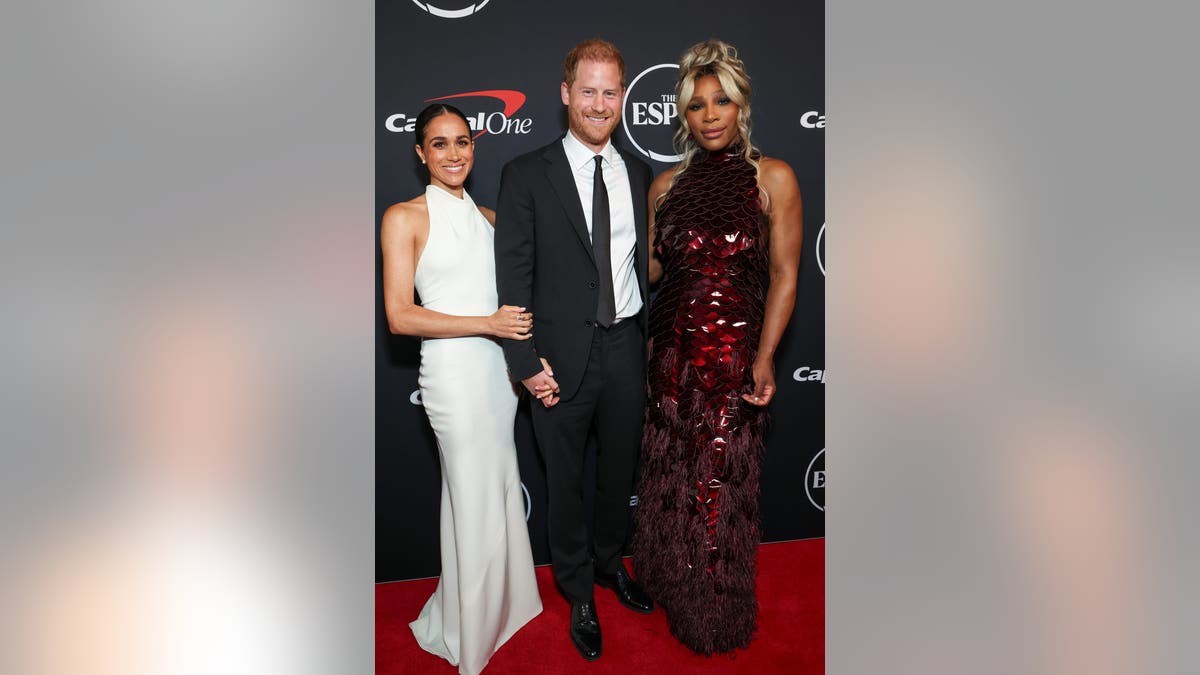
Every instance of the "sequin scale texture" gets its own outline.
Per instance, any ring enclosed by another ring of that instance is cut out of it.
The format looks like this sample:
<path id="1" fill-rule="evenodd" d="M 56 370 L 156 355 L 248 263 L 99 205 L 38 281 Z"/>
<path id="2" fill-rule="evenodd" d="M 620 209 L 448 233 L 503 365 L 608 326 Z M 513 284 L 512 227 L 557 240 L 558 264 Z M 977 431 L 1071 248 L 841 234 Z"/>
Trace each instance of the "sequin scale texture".
<path id="1" fill-rule="evenodd" d="M 747 647 L 754 631 L 757 607 L 754 589 L 756 547 L 760 540 L 757 502 L 765 411 L 742 400 L 741 394 L 753 391 L 751 372 L 763 323 L 768 265 L 765 222 L 761 210 L 755 169 L 736 148 L 697 159 L 676 181 L 656 217 L 655 251 L 665 270 L 649 315 L 647 400 L 633 550 L 635 572 L 646 590 L 665 608 L 671 632 L 694 652 L 710 654 Z"/>

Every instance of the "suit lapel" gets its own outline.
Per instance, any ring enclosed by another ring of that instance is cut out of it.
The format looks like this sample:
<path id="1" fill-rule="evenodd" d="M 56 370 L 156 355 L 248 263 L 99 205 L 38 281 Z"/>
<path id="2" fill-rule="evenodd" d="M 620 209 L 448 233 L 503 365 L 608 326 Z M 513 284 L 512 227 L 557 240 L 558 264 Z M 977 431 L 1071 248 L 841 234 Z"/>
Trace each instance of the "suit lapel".
<path id="1" fill-rule="evenodd" d="M 595 261 L 591 240 L 572 168 L 570 167 L 560 140 L 550 145 L 542 156 L 550 163 L 547 172 L 549 180 L 568 216 L 571 224 L 594 265 Z"/>

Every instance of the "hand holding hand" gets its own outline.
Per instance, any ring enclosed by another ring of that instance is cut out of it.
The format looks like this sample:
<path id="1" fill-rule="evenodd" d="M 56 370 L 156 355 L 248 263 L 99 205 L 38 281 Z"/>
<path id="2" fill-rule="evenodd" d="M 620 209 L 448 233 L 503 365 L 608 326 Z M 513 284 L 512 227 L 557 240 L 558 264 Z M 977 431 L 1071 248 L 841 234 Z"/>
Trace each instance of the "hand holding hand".
<path id="1" fill-rule="evenodd" d="M 532 314 L 527 312 L 525 307 L 519 307 L 508 305 L 504 305 L 487 318 L 488 330 L 491 335 L 498 337 L 519 340 L 526 340 L 532 338 Z"/>
<path id="2" fill-rule="evenodd" d="M 559 386 L 553 377 L 553 371 L 545 358 L 540 358 L 543 367 L 543 371 L 521 381 L 527 390 L 547 408 L 551 407 L 559 402 Z"/>
<path id="3" fill-rule="evenodd" d="M 754 391 L 748 394 L 742 394 L 742 398 L 753 405 L 764 406 L 770 403 L 776 390 L 773 362 L 771 358 L 758 358 L 752 366 L 752 376 L 754 383 Z"/>

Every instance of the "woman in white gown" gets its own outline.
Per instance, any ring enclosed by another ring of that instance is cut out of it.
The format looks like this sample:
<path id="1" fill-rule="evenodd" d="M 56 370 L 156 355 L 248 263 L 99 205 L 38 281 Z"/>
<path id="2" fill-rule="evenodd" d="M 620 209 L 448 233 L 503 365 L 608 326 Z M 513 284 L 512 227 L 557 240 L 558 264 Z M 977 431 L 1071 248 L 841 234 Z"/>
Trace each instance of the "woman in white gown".
<path id="1" fill-rule="evenodd" d="M 438 104 L 424 109 L 416 120 L 417 153 L 430 172 L 430 182 L 423 195 L 388 208 L 381 224 L 385 308 L 392 333 L 422 336 L 419 382 L 422 401 L 437 439 L 442 475 L 440 542 L 442 572 L 438 586 L 411 627 L 420 647 L 458 666 L 463 675 L 479 673 L 498 648 L 542 609 L 536 585 L 513 436 L 517 396 L 508 376 L 502 350 L 495 338 L 529 339 L 533 320 L 523 307 L 498 307 L 493 252 L 494 211 L 476 206 L 462 186 L 473 165 L 473 142 L 464 114 L 451 106 Z M 414 289 L 422 304 L 414 303 Z"/>

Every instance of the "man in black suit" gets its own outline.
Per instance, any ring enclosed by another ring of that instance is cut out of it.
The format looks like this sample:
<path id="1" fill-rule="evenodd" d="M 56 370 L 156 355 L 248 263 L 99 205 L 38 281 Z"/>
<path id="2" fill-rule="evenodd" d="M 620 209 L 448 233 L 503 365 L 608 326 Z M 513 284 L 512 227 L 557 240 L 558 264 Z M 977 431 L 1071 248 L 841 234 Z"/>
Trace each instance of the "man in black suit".
<path id="1" fill-rule="evenodd" d="M 569 130 L 559 141 L 508 162 L 502 174 L 495 233 L 496 271 L 500 303 L 529 308 L 534 324 L 532 340 L 503 340 L 510 375 L 534 396 L 531 422 L 548 472 L 550 549 L 556 581 L 572 604 L 570 637 L 585 660 L 601 656 L 601 633 L 593 598 L 593 584 L 613 588 L 623 605 L 644 614 L 653 611 L 649 597 L 631 580 L 620 556 L 629 524 L 629 507 L 641 437 L 645 397 L 645 341 L 647 314 L 647 196 L 652 174 L 645 163 L 609 142 L 622 114 L 626 67 L 617 48 L 604 40 L 588 40 L 575 46 L 565 60 L 561 97 L 568 110 Z M 594 428 L 598 443 L 593 532 L 589 538 L 584 514 L 582 474 L 588 433 Z"/>

